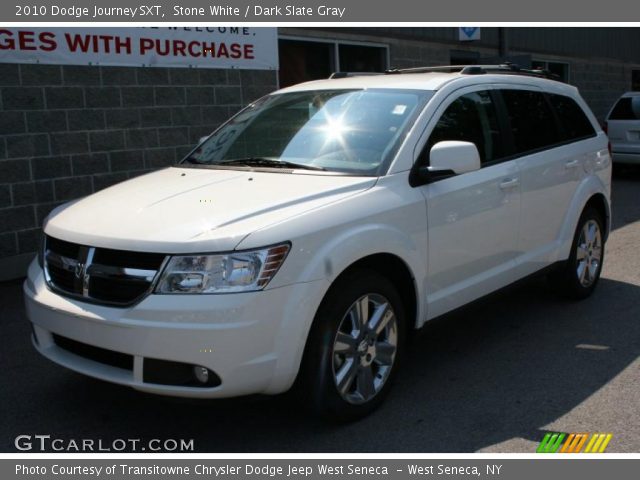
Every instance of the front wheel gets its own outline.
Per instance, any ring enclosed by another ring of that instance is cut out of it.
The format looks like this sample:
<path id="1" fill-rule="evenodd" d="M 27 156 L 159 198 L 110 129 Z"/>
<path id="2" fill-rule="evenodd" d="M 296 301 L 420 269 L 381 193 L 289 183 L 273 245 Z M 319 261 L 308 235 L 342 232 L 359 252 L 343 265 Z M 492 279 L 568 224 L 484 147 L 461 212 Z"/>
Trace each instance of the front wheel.
<path id="1" fill-rule="evenodd" d="M 557 272 L 550 275 L 550 279 L 553 285 L 565 296 L 576 299 L 582 299 L 588 297 L 594 290 L 599 280 L 604 259 L 604 220 L 597 210 L 589 207 L 582 213 L 575 233 L 570 257 Z"/>
<path id="2" fill-rule="evenodd" d="M 336 282 L 327 294 L 318 311 L 311 330 L 301 373 L 304 377 L 301 382 L 311 395 L 312 404 L 316 412 L 335 420 L 342 421 L 354 420 L 368 414 L 379 405 L 387 393 L 397 370 L 400 354 L 404 344 L 404 311 L 402 302 L 394 286 L 384 277 L 375 272 L 362 270 L 348 274 Z"/>

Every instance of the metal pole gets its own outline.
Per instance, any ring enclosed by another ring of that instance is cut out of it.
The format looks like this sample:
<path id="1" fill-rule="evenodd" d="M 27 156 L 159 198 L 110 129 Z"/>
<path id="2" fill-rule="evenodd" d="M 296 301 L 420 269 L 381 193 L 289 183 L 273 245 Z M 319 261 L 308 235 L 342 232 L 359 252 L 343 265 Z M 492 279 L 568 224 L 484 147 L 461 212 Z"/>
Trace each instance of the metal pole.
<path id="1" fill-rule="evenodd" d="M 498 27 L 498 39 L 499 53 L 499 57 L 504 61 L 508 55 L 509 51 L 508 40 L 508 32 L 507 28 L 503 27 Z"/>

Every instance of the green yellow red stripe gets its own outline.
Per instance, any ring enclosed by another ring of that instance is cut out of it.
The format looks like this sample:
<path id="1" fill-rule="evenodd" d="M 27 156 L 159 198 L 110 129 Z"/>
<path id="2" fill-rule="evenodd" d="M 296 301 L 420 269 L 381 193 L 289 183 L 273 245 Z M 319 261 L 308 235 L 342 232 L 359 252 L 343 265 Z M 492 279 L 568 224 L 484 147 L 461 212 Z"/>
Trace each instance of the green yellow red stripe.
<path id="1" fill-rule="evenodd" d="M 584 453 L 604 453 L 613 436 L 611 433 L 596 433 L 592 434 L 586 433 L 576 433 L 546 432 L 536 451 L 538 453 L 581 453 L 585 444 Z"/>

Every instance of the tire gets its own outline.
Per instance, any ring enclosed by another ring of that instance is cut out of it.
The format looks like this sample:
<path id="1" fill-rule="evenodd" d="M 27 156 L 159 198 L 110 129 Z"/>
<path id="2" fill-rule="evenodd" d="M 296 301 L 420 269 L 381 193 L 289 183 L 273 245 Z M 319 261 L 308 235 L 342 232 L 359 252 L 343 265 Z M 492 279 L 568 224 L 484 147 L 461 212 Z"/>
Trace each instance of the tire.
<path id="1" fill-rule="evenodd" d="M 367 415 L 377 408 L 388 393 L 398 368 L 405 338 L 405 315 L 401 298 L 389 280 L 374 271 L 366 270 L 357 270 L 340 277 L 328 292 L 318 310 L 309 335 L 300 374 L 299 391 L 316 414 L 333 421 L 344 422 L 356 420 Z"/>
<path id="2" fill-rule="evenodd" d="M 591 295 L 598 283 L 604 260 L 604 220 L 599 211 L 591 207 L 587 207 L 583 212 L 578 223 L 572 244 L 570 257 L 560 268 L 549 276 L 552 285 L 559 293 L 568 298 L 577 300 L 586 298 Z"/>

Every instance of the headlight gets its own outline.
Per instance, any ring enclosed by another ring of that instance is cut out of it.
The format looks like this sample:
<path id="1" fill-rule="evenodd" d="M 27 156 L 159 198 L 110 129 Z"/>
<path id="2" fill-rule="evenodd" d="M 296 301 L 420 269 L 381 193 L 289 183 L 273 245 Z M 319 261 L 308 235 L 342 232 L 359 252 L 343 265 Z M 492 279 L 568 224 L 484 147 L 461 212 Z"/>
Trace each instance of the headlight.
<path id="1" fill-rule="evenodd" d="M 289 243 L 259 250 L 233 252 L 222 254 L 173 256 L 166 265 L 155 291 L 162 294 L 185 294 L 202 293 L 209 294 L 254 291 L 263 289 L 275 275 L 287 256 L 290 248 Z"/>

